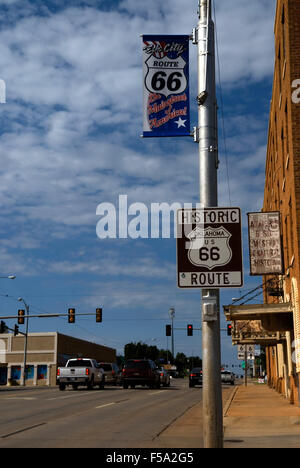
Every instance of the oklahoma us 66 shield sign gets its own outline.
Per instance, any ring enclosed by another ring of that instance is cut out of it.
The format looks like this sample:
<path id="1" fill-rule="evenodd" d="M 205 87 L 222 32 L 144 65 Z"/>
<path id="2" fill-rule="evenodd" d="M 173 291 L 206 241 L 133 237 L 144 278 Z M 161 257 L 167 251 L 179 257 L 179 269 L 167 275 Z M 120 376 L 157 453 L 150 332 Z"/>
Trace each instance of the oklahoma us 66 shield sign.
<path id="1" fill-rule="evenodd" d="M 206 209 L 182 209 L 177 211 L 177 265 L 178 287 L 183 288 L 210 288 L 239 287 L 243 285 L 241 218 L 240 208 L 208 208 Z"/>
<path id="2" fill-rule="evenodd" d="M 143 68 L 144 84 L 143 88 L 144 100 L 143 133 L 143 137 L 163 137 L 190 136 L 189 82 L 189 36 L 149 35 L 143 35 Z"/>

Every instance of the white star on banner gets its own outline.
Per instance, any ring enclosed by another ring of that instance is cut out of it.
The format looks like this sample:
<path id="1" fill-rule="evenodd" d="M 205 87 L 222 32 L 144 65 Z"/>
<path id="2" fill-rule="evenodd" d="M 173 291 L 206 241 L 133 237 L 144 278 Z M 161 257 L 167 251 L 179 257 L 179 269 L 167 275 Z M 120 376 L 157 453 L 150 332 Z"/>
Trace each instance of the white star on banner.
<path id="1" fill-rule="evenodd" d="M 181 119 L 181 117 L 179 117 L 179 119 L 176 121 L 175 122 L 178 126 L 178 128 L 183 127 L 185 127 L 185 124 L 186 120 Z"/>

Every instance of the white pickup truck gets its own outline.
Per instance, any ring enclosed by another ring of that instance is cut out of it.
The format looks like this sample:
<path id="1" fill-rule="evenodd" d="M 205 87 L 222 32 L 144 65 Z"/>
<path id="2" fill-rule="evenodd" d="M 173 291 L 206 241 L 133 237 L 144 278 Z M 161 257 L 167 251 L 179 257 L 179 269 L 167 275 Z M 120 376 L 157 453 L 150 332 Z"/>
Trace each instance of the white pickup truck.
<path id="1" fill-rule="evenodd" d="M 65 367 L 58 367 L 57 372 L 57 380 L 61 391 L 65 390 L 68 385 L 72 385 L 73 389 L 77 390 L 78 386 L 85 386 L 89 389 L 91 389 L 95 386 L 98 385 L 100 389 L 104 388 L 105 379 L 105 375 L 103 370 L 98 364 L 96 360 L 88 358 L 76 358 L 68 360 L 68 361 Z"/>

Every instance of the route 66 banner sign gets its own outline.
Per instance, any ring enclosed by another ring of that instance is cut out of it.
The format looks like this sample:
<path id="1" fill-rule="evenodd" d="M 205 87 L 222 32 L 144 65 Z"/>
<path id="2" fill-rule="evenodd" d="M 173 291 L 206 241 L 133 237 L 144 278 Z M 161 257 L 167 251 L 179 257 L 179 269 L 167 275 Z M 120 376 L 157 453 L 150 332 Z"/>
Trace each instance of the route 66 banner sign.
<path id="1" fill-rule="evenodd" d="M 182 36 L 143 35 L 143 70 L 144 82 L 143 86 L 144 100 L 143 131 L 143 137 L 190 136 L 189 86 L 189 36 Z"/>

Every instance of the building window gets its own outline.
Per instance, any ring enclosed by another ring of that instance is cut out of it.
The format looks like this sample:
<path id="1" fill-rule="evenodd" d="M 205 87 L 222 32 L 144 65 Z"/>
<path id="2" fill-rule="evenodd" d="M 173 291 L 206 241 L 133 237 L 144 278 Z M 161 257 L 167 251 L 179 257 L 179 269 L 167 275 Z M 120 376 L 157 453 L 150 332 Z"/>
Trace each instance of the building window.
<path id="1" fill-rule="evenodd" d="M 286 265 L 289 265 L 290 256 L 289 241 L 289 236 L 288 221 L 288 217 L 286 217 L 285 220 L 285 235 L 286 253 Z"/>
<path id="2" fill-rule="evenodd" d="M 37 368 L 37 379 L 40 380 L 47 380 L 48 374 L 48 369 L 47 365 L 38 365 Z"/>
<path id="3" fill-rule="evenodd" d="M 281 22 L 282 26 L 282 40 L 283 48 L 282 46 L 283 52 L 283 57 L 287 56 L 286 55 L 286 44 L 285 27 L 285 10 L 283 5 L 282 14 Z"/>
<path id="4" fill-rule="evenodd" d="M 279 45 L 278 54 L 278 72 L 277 77 L 278 75 L 278 80 L 280 95 L 280 105 L 281 103 L 281 93 L 282 87 L 281 78 L 282 74 L 281 59 L 281 49 Z"/>
<path id="5" fill-rule="evenodd" d="M 34 378 L 34 365 L 28 365 L 26 366 L 26 370 L 25 379 L 28 380 L 33 380 Z"/>
<path id="6" fill-rule="evenodd" d="M 286 153 L 289 153 L 289 140 L 288 123 L 288 104 L 286 99 L 285 112 L 285 134 L 286 132 L 285 139 L 285 149 Z"/>
<path id="7" fill-rule="evenodd" d="M 292 210 L 292 201 L 290 197 L 289 204 L 289 216 L 290 230 L 289 228 L 291 243 L 291 248 L 294 253 L 294 226 Z"/>
<path id="8" fill-rule="evenodd" d="M 282 167 L 283 177 L 285 177 L 285 156 L 284 139 L 284 130 L 282 126 L 281 133 L 281 143 L 282 159 Z"/>
<path id="9" fill-rule="evenodd" d="M 20 380 L 21 378 L 21 366 L 12 366 L 11 369 L 11 379 L 14 381 Z"/>
<path id="10" fill-rule="evenodd" d="M 288 153 L 287 155 L 286 160 L 286 170 L 288 170 L 289 166 L 289 162 L 290 158 Z"/>

